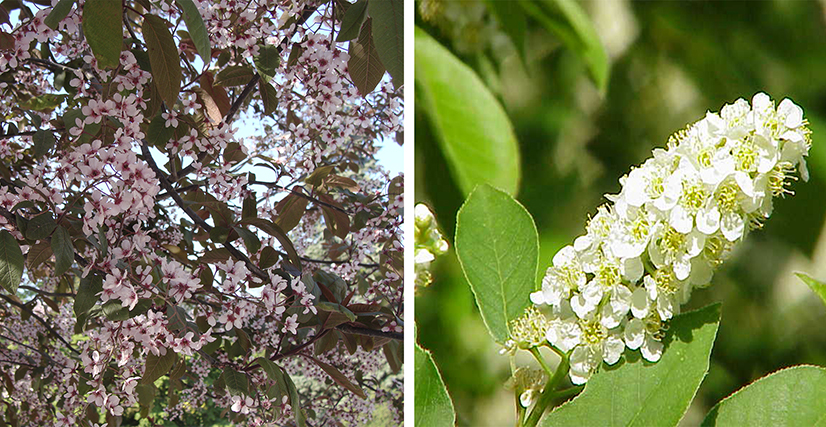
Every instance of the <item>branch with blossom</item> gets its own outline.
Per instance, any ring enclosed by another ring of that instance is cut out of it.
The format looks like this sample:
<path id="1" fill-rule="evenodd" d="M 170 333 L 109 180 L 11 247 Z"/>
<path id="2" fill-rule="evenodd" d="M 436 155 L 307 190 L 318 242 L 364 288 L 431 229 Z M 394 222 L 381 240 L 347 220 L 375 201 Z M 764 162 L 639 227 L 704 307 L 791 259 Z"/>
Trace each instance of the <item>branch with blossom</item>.
<path id="1" fill-rule="evenodd" d="M 0 16 L 13 15 L 0 32 L 0 109 L 6 119 L 0 131 L 0 232 L 0 378 L 7 423 L 78 426 L 170 420 L 187 424 L 216 422 L 220 418 L 244 425 L 319 425 L 335 419 L 356 425 L 368 422 L 377 409 L 400 421 L 403 323 L 402 242 L 403 176 L 393 176 L 375 161 L 378 147 L 403 131 L 401 58 L 394 54 L 401 31 L 400 1 L 352 4 L 345 1 L 311 2 L 165 0 L 159 1 L 59 0 L 33 10 L 27 2 L 0 5 Z"/>

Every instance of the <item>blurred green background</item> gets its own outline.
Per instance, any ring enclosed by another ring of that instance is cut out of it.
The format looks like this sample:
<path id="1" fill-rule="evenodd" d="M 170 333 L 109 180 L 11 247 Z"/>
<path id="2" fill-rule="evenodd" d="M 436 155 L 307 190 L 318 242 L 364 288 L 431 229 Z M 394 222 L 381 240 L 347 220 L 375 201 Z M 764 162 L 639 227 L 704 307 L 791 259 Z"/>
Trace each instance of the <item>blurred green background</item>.
<path id="1" fill-rule="evenodd" d="M 485 1 L 416 1 L 416 24 L 476 71 L 501 102 L 516 129 L 522 161 L 522 180 L 517 197 L 534 216 L 541 241 L 540 268 L 544 272 L 555 252 L 583 232 L 585 221 L 604 200 L 603 194 L 619 192 L 618 178 L 650 156 L 652 148 L 664 146 L 669 135 L 740 97 L 748 100 L 762 90 L 778 102 L 787 96 L 801 106 L 813 132 L 813 146 L 808 160 L 811 180 L 794 184 L 795 195 L 775 202 L 775 211 L 762 230 L 752 233 L 716 274 L 710 289 L 696 291 L 684 311 L 722 300 L 722 321 L 712 356 L 710 371 L 682 424 L 696 426 L 714 403 L 754 380 L 780 368 L 797 364 L 826 365 L 826 308 L 792 272 L 801 271 L 821 280 L 826 279 L 826 242 L 824 226 L 826 202 L 826 1 L 725 2 L 637 2 L 604 0 L 580 3 L 596 29 L 612 64 L 607 90 L 601 94 L 591 80 L 582 59 L 536 22 L 528 19 L 524 62 L 520 59 L 514 46 Z M 514 425 L 514 396 L 502 386 L 509 375 L 508 361 L 486 332 L 451 246 L 451 251 L 433 264 L 434 284 L 418 291 L 415 307 L 419 344 L 431 350 L 455 404 L 459 426 Z M 429 204 L 452 247 L 456 213 L 463 201 L 423 111 L 417 109 L 415 116 L 416 201 Z"/>

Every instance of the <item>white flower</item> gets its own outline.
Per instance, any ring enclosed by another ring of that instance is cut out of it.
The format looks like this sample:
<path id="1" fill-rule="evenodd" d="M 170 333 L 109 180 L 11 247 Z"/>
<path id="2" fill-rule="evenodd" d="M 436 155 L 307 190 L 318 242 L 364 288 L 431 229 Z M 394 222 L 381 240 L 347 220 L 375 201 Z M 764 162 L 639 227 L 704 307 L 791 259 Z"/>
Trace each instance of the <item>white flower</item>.
<path id="1" fill-rule="evenodd" d="M 801 108 L 785 98 L 776 109 L 768 95 L 761 93 L 754 95 L 751 106 L 743 98 L 723 107 L 719 115 L 710 112 L 702 119 L 669 137 L 668 150 L 654 149 L 653 156 L 620 180 L 622 188 L 619 194 L 605 196 L 610 202 L 599 207 L 595 216 L 588 221 L 585 234 L 557 253 L 543 280 L 542 289 L 529 295 L 533 304 L 550 306 L 551 318 L 546 324 L 536 316 L 545 316 L 534 307 L 532 326 L 546 329 L 544 336 L 550 344 L 569 355 L 571 380 L 576 384 L 584 384 L 603 362 L 617 363 L 624 349 L 639 350 L 646 361 L 657 362 L 664 351 L 662 340 L 668 322 L 690 298 L 693 289 L 708 286 L 716 269 L 740 241 L 772 213 L 774 197 L 793 193 L 789 188 L 797 170 L 804 180 L 808 178 L 805 160 L 811 146 L 810 132 Z M 520 348 L 531 347 L 537 339 L 521 340 Z"/>
<path id="2" fill-rule="evenodd" d="M 640 349 L 643 357 L 648 361 L 655 362 L 659 360 L 663 350 L 663 346 L 662 342 L 654 337 L 650 330 L 658 331 L 661 326 L 660 322 L 654 318 L 643 319 L 643 320 L 635 318 L 627 323 L 624 334 L 625 342 L 628 348 L 633 350 Z"/>
<path id="3" fill-rule="evenodd" d="M 554 320 L 551 324 L 546 333 L 547 341 L 560 350 L 567 353 L 581 342 L 582 331 L 577 322 L 569 320 Z"/>
<path id="4" fill-rule="evenodd" d="M 555 306 L 559 306 L 560 301 L 569 297 L 571 291 L 576 291 L 586 283 L 586 277 L 579 263 L 576 252 L 572 246 L 566 246 L 556 253 L 553 259 L 553 266 L 548 268 L 542 282 L 542 289 L 531 294 L 530 298 L 533 303 L 538 305 L 547 304 Z"/>
<path id="5" fill-rule="evenodd" d="M 676 277 L 680 280 L 686 279 L 690 273 L 691 267 L 691 259 L 699 254 L 703 247 L 705 239 L 705 235 L 696 230 L 692 230 L 687 234 L 683 234 L 668 225 L 660 224 L 656 230 L 649 246 L 648 253 L 653 264 L 657 267 L 672 266 Z"/>

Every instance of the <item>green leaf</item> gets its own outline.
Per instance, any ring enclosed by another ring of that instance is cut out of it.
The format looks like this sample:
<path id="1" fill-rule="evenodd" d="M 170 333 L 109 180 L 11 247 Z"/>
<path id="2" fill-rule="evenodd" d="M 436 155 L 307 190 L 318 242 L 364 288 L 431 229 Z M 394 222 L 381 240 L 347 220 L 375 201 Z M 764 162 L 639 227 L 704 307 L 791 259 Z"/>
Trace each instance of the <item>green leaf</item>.
<path id="1" fill-rule="evenodd" d="M 17 241 L 7 230 L 0 230 L 0 285 L 14 296 L 21 281 L 24 268 L 24 257 Z"/>
<path id="2" fill-rule="evenodd" d="M 364 23 L 359 34 L 358 39 L 350 41 L 348 49 L 350 57 L 348 61 L 348 71 L 351 78 L 362 96 L 365 96 L 374 90 L 383 77 L 385 71 L 385 67 L 382 63 L 374 44 L 372 33 L 372 19 L 368 18 Z"/>
<path id="3" fill-rule="evenodd" d="M 800 273 L 795 273 L 801 280 L 809 286 L 812 291 L 814 291 L 821 299 L 825 306 L 826 304 L 826 283 L 821 282 L 814 279 L 804 274 Z"/>
<path id="4" fill-rule="evenodd" d="M 254 73 L 250 67 L 246 66 L 237 65 L 235 66 L 230 66 L 221 71 L 215 78 L 214 82 L 214 86 L 221 86 L 225 87 L 232 86 L 240 86 L 248 84 L 254 76 Z"/>
<path id="5" fill-rule="evenodd" d="M 143 32 L 148 51 L 153 78 L 160 97 L 165 103 L 168 108 L 172 108 L 177 101 L 182 79 L 182 72 L 177 49 L 174 39 L 167 26 L 167 21 L 155 15 L 148 14 L 144 16 Z"/>
<path id="6" fill-rule="evenodd" d="M 265 82 L 263 80 L 259 82 L 259 91 L 264 109 L 264 114 L 270 116 L 276 111 L 278 104 L 278 95 L 275 89 L 270 84 Z"/>
<path id="7" fill-rule="evenodd" d="M 366 396 L 363 390 L 357 385 L 352 382 L 337 369 L 330 365 L 313 358 L 313 361 L 332 378 L 334 382 L 357 395 L 362 399 L 366 399 Z"/>
<path id="8" fill-rule="evenodd" d="M 525 308 L 530 304 L 529 295 L 534 289 L 537 274 L 539 245 L 537 232 L 532 218 L 524 207 L 505 193 L 487 185 L 481 185 L 473 191 L 457 214 L 455 246 L 461 266 L 473 292 L 485 324 L 495 340 L 503 344 L 508 338 L 508 323 L 523 314 Z"/>
<path id="9" fill-rule="evenodd" d="M 429 351 L 423 349 L 416 343 L 414 358 L 415 362 L 414 375 L 414 395 L 415 427 L 451 427 L 455 425 L 456 418 L 453 404 L 447 392 L 445 385 Z"/>
<path id="10" fill-rule="evenodd" d="M 253 254 L 257 253 L 261 246 L 261 243 L 257 236 L 252 232 L 242 227 L 237 226 L 233 226 L 233 228 L 236 232 L 243 240 L 249 254 Z"/>
<path id="11" fill-rule="evenodd" d="M 226 386 L 233 395 L 249 395 L 249 381 L 246 373 L 239 372 L 230 367 L 226 367 L 223 371 L 223 377 Z"/>
<path id="12" fill-rule="evenodd" d="M 223 262 L 230 258 L 231 256 L 230 252 L 224 248 L 220 248 L 211 250 L 204 253 L 200 260 L 202 262 L 210 264 L 219 263 Z"/>
<path id="13" fill-rule="evenodd" d="M 768 375 L 739 390 L 714 406 L 703 421 L 701 426 L 822 426 L 826 420 L 823 413 L 826 406 L 826 369 L 814 366 L 795 366 Z"/>
<path id="14" fill-rule="evenodd" d="M 30 219 L 25 234 L 27 239 L 34 240 L 46 239 L 52 232 L 56 228 L 56 224 L 52 216 L 51 212 L 44 212 Z"/>
<path id="15" fill-rule="evenodd" d="M 115 68 L 119 63 L 119 59 L 122 46 L 123 34 L 122 4 L 118 1 L 104 0 L 87 0 L 83 5 L 82 21 L 83 33 L 98 62 L 98 68 Z"/>
<path id="16" fill-rule="evenodd" d="M 155 396 L 157 392 L 157 388 L 152 384 L 140 384 L 135 387 L 138 395 L 138 400 L 141 407 L 151 407 L 155 399 Z"/>
<path id="17" fill-rule="evenodd" d="M 320 186 L 325 178 L 332 172 L 336 165 L 326 165 L 317 168 L 308 176 L 303 180 L 306 182 L 316 187 Z"/>
<path id="18" fill-rule="evenodd" d="M 415 56 L 417 100 L 421 100 L 422 110 L 429 119 L 453 175 L 463 193 L 467 195 L 477 184 L 487 183 L 503 189 L 510 194 L 516 194 L 520 178 L 520 162 L 516 138 L 509 119 L 500 104 L 474 72 L 421 29 L 415 28 Z"/>
<path id="19" fill-rule="evenodd" d="M 230 229 L 222 226 L 217 226 L 212 228 L 209 232 L 210 239 L 216 244 L 220 244 L 225 242 L 229 239 Z"/>
<path id="20" fill-rule="evenodd" d="M 372 30 L 373 42 L 382 63 L 393 78 L 393 84 L 397 88 L 403 85 L 404 81 L 404 0 L 399 0 L 368 1 L 368 11 L 373 21 Z"/>
<path id="21" fill-rule="evenodd" d="M 175 128 L 165 126 L 165 120 L 161 114 L 163 113 L 159 110 L 155 116 L 151 120 L 147 128 L 146 135 L 146 139 L 148 143 L 155 147 L 166 151 L 166 145 L 174 136 L 175 132 Z"/>
<path id="22" fill-rule="evenodd" d="M 255 360 L 262 368 L 271 380 L 279 384 L 283 384 L 283 374 L 281 370 L 275 363 L 264 357 L 259 357 Z"/>
<path id="23" fill-rule="evenodd" d="M 241 144 L 235 142 L 231 142 L 226 145 L 223 154 L 223 158 L 224 162 L 229 164 L 243 161 L 246 157 L 243 151 Z"/>
<path id="24" fill-rule="evenodd" d="M 250 195 L 252 196 L 248 196 L 243 199 L 242 210 L 242 219 L 251 218 L 257 218 L 257 200 L 255 194 Z"/>
<path id="25" fill-rule="evenodd" d="M 719 325 L 720 303 L 710 305 L 701 309 L 676 316 L 670 321 L 669 328 L 663 340 L 664 348 L 662 358 L 654 364 L 642 359 L 639 352 L 627 350 L 619 362 L 611 367 L 603 363 L 598 372 L 590 378 L 583 392 L 570 402 L 561 406 L 543 418 L 539 425 L 546 426 L 573 425 L 629 426 L 676 426 L 684 415 L 708 370 L 709 358 Z"/>
<path id="26" fill-rule="evenodd" d="M 52 252 L 50 244 L 47 240 L 42 240 L 39 242 L 30 246 L 29 250 L 26 256 L 26 260 L 29 269 L 34 269 L 47 260 L 52 256 Z"/>
<path id="27" fill-rule="evenodd" d="M 60 0 L 58 3 L 44 20 L 44 22 L 47 26 L 53 30 L 55 30 L 60 21 L 62 21 L 68 14 L 71 10 L 76 0 Z"/>
<path id="28" fill-rule="evenodd" d="M 301 409 L 301 405 L 300 398 L 296 389 L 295 385 L 289 376 L 285 371 L 284 376 L 287 389 L 289 393 L 290 401 L 290 405 L 293 410 L 294 415 L 297 427 L 306 427 L 306 423 L 304 414 Z"/>
<path id="29" fill-rule="evenodd" d="M 282 247 L 287 253 L 291 262 L 298 268 L 301 269 L 301 259 L 296 250 L 292 242 L 281 227 L 265 219 L 257 218 L 247 218 L 241 221 L 241 224 L 248 224 L 253 225 L 274 237 L 280 242 Z"/>
<path id="30" fill-rule="evenodd" d="M 275 71 L 278 67 L 280 63 L 280 52 L 277 46 L 267 45 L 259 47 L 259 54 L 253 58 L 253 62 L 257 71 L 265 83 L 269 83 L 271 79 L 275 76 Z"/>
<path id="31" fill-rule="evenodd" d="M 610 65 L 607 55 L 596 31 L 588 16 L 576 0 L 520 0 L 523 10 L 534 18 L 550 32 L 559 37 L 564 44 L 580 56 L 587 66 L 592 79 L 599 90 L 604 93 L 607 87 Z"/>
<path id="32" fill-rule="evenodd" d="M 403 352 L 402 343 L 393 339 L 382 347 L 383 352 L 390 368 L 392 373 L 398 373 L 401 371 L 403 362 Z M 346 338 L 344 340 L 346 344 Z"/>
<path id="33" fill-rule="evenodd" d="M 259 268 L 266 269 L 273 266 L 278 262 L 280 258 L 277 252 L 273 248 L 269 246 L 265 246 L 262 250 L 261 254 L 259 258 Z"/>
<path id="34" fill-rule="evenodd" d="M 146 359 L 144 374 L 140 381 L 140 384 L 153 384 L 155 380 L 168 373 L 177 360 L 177 354 L 170 349 L 166 349 L 166 354 L 162 356 L 155 356 L 153 353 L 149 352 Z"/>
<path id="35" fill-rule="evenodd" d="M 74 260 L 74 252 L 73 243 L 71 237 L 66 229 L 62 227 L 58 227 L 52 235 L 51 244 L 52 251 L 55 256 L 55 276 L 59 276 L 65 273 L 71 266 Z"/>
<path id="36" fill-rule="evenodd" d="M 41 129 L 37 130 L 33 136 L 34 148 L 34 157 L 39 158 L 45 155 L 54 147 L 56 140 L 53 133 L 49 131 Z"/>
<path id="37" fill-rule="evenodd" d="M 527 69 L 527 62 L 525 50 L 525 43 L 527 23 L 526 18 L 522 10 L 511 3 L 497 0 L 486 0 L 488 8 L 499 22 L 501 27 L 508 36 L 513 44 L 519 57 L 523 64 Z"/>
<path id="38" fill-rule="evenodd" d="M 300 220 L 303 216 L 306 210 L 308 200 L 295 194 L 289 194 L 276 205 L 276 211 L 278 215 L 274 222 L 285 232 L 288 232 L 297 226 Z M 303 193 L 300 188 L 294 188 L 294 191 Z"/>
<path id="39" fill-rule="evenodd" d="M 44 94 L 44 95 L 33 97 L 20 104 L 21 108 L 26 110 L 45 111 L 50 112 L 62 104 L 67 99 L 67 95 L 51 94 Z"/>
<path id="40" fill-rule="evenodd" d="M 367 9 L 368 0 L 360 0 L 353 4 L 349 7 L 342 18 L 340 30 L 335 42 L 343 42 L 352 40 L 359 36 L 359 31 L 362 25 Z"/>
<path id="41" fill-rule="evenodd" d="M 79 287 L 74 301 L 74 305 L 73 309 L 76 316 L 77 317 L 89 311 L 99 300 L 99 294 L 102 290 L 102 278 L 96 275 L 91 274 L 85 278 L 81 279 Z"/>
<path id="42" fill-rule="evenodd" d="M 332 312 L 336 312 L 345 315 L 352 322 L 356 322 L 356 315 L 350 310 L 346 307 L 340 304 L 326 301 L 319 301 L 314 305 L 319 309 L 325 311 Z"/>
<path id="43" fill-rule="evenodd" d="M 207 65 L 211 60 L 211 49 L 210 40 L 203 20 L 196 6 L 192 0 L 176 0 L 176 2 L 183 11 L 183 16 L 187 29 L 192 40 L 199 55 Z"/>

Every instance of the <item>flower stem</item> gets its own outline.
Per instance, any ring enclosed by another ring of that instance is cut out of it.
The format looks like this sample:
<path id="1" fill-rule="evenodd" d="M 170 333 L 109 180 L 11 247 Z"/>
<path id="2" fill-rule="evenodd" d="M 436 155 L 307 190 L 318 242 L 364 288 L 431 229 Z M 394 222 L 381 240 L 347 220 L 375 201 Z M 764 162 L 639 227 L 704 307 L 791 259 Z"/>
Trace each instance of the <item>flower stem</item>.
<path id="1" fill-rule="evenodd" d="M 563 355 L 552 377 L 548 382 L 534 407 L 532 409 L 526 421 L 522 426 L 525 427 L 535 427 L 550 403 L 557 397 L 556 388 L 568 372 L 569 368 L 569 361 L 567 355 Z"/>
<path id="2" fill-rule="evenodd" d="M 554 376 L 554 372 L 547 364 L 539 351 L 537 347 L 531 347 L 529 350 L 536 359 L 546 373 L 548 374 L 549 378 Z"/>

